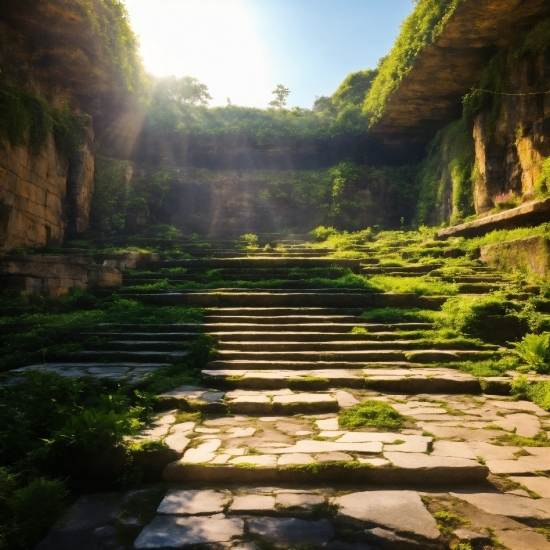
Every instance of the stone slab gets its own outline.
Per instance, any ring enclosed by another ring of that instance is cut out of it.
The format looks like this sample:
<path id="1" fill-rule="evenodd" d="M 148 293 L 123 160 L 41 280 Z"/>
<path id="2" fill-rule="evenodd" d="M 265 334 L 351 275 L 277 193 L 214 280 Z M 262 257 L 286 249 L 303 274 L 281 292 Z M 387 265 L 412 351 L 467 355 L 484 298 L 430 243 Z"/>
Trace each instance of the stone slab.
<path id="1" fill-rule="evenodd" d="M 169 490 L 157 510 L 157 513 L 169 515 L 189 515 L 216 514 L 222 512 L 224 508 L 230 500 L 230 493 L 226 491 L 202 490 Z"/>
<path id="2" fill-rule="evenodd" d="M 465 501 L 490 514 L 506 516 L 521 521 L 535 520 L 545 522 L 550 520 L 550 499 L 531 499 L 507 494 L 495 493 L 488 493 L 460 491 L 451 493 L 451 496 L 458 498 Z"/>
<path id="3" fill-rule="evenodd" d="M 496 538 L 510 550 L 550 550 L 550 542 L 541 534 L 532 531 L 524 530 L 499 530 L 495 532 Z"/>
<path id="4" fill-rule="evenodd" d="M 313 546 L 323 546 L 334 537 L 334 529 L 332 525 L 328 520 L 324 519 L 316 521 L 310 521 L 294 518 L 278 518 L 263 517 L 259 518 L 251 518 L 247 521 L 250 533 L 258 536 L 273 544 L 277 548 L 286 549 L 305 544 Z"/>
<path id="5" fill-rule="evenodd" d="M 324 497 L 320 495 L 308 493 L 278 493 L 276 501 L 276 506 L 282 508 L 289 509 L 287 508 L 306 510 L 311 510 L 313 507 L 322 505 L 325 501 Z"/>
<path id="6" fill-rule="evenodd" d="M 534 201 L 500 213 L 488 216 L 463 224 L 439 230 L 435 235 L 435 239 L 440 240 L 445 240 L 451 237 L 477 237 L 498 229 L 511 229 L 519 227 L 534 225 L 550 219 L 550 199 L 546 199 L 539 201 Z"/>
<path id="7" fill-rule="evenodd" d="M 234 537 L 242 536 L 244 531 L 244 523 L 242 519 L 236 518 L 226 518 L 221 514 L 213 516 L 187 517 L 176 517 L 170 516 L 166 517 L 158 516 L 148 525 L 142 531 L 134 543 L 135 550 L 148 549 L 183 548 L 200 544 L 209 544 L 227 542 L 231 541 Z"/>
<path id="8" fill-rule="evenodd" d="M 336 498 L 333 502 L 339 506 L 338 517 L 345 519 L 349 519 L 372 525 L 382 526 L 398 533 L 409 533 L 433 541 L 438 539 L 440 534 L 436 527 L 436 521 L 424 506 L 418 493 L 413 491 L 368 491 L 351 494 Z"/>
<path id="9" fill-rule="evenodd" d="M 540 476 L 511 476 L 510 479 L 515 482 L 520 484 L 527 488 L 531 491 L 537 494 L 541 497 L 550 499 L 550 479 Z"/>
<path id="10" fill-rule="evenodd" d="M 276 502 L 274 497 L 272 496 L 256 494 L 249 494 L 247 495 L 241 495 L 235 496 L 229 510 L 230 512 L 241 513 L 254 513 L 272 511 L 275 509 Z"/>

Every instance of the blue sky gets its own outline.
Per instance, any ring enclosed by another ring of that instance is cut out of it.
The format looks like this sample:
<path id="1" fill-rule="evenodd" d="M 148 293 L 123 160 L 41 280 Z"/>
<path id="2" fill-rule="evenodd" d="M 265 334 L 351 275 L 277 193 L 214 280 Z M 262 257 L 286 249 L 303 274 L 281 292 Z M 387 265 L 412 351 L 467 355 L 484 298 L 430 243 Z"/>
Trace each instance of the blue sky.
<path id="1" fill-rule="evenodd" d="M 232 104 L 265 107 L 272 98 L 271 92 L 279 82 L 291 90 L 287 105 L 310 108 L 317 95 L 330 95 L 349 72 L 375 67 L 379 58 L 388 53 L 399 31 L 400 22 L 413 10 L 412 0 L 125 0 L 135 32 L 140 36 L 141 52 L 146 69 L 156 75 L 194 76 L 207 85 L 213 98 L 211 105 L 225 105 L 229 96 Z"/>

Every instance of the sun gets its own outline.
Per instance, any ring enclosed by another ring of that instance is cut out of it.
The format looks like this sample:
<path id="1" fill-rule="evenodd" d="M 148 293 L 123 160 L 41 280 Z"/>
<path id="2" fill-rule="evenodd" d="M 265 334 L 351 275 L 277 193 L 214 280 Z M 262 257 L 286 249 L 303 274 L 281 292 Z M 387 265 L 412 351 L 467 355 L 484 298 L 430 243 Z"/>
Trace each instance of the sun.
<path id="1" fill-rule="evenodd" d="M 229 96 L 233 104 L 266 107 L 274 83 L 271 74 L 271 65 L 255 19 L 245 0 L 126 0 L 132 26 L 140 38 L 142 56 L 147 71 L 158 76 L 169 75 L 196 77 L 207 85 L 213 98 L 211 105 L 224 105 Z"/>

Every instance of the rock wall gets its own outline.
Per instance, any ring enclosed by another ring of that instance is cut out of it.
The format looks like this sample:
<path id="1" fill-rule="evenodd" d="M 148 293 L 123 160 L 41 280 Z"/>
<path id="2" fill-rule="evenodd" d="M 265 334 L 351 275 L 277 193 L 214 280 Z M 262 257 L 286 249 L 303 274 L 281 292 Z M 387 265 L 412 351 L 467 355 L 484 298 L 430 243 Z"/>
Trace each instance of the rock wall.
<path id="1" fill-rule="evenodd" d="M 110 266 L 97 264 L 92 257 L 66 256 L 15 255 L 15 256 L 0 256 L 0 287 L 14 289 L 26 292 L 30 294 L 46 293 L 56 297 L 66 294 L 73 288 L 85 289 L 96 288 L 116 288 L 122 284 L 122 276 L 119 270 Z"/>
<path id="2" fill-rule="evenodd" d="M 40 247 L 52 243 L 61 243 L 66 232 L 77 233 L 87 229 L 91 199 L 93 190 L 94 158 L 91 151 L 93 140 L 93 132 L 89 129 L 77 153 L 67 157 L 56 149 L 54 137 L 50 134 L 37 152 L 32 152 L 27 145 L 11 146 L 7 140 L 0 138 L 0 251 L 5 252 L 18 247 Z"/>
<path id="3" fill-rule="evenodd" d="M 248 232 L 259 233 L 284 231 L 292 229 L 299 232 L 308 231 L 320 225 L 331 225 L 341 229 L 358 230 L 368 226 L 399 227 L 403 218 L 410 222 L 412 215 L 412 174 L 409 168 L 371 168 L 347 164 L 323 170 L 214 170 L 137 165 L 112 159 L 100 158 L 97 163 L 96 180 L 96 193 L 92 207 L 92 228 L 100 230 L 138 232 L 152 224 L 171 224 L 185 233 L 241 235 Z"/>
<path id="4" fill-rule="evenodd" d="M 550 52 L 532 56 L 527 56 L 508 67 L 504 76 L 506 93 L 525 94 L 498 97 L 499 103 L 485 108 L 475 117 L 473 135 L 476 153 L 476 163 L 478 170 L 474 179 L 474 191 L 475 209 L 478 214 L 484 214 L 494 208 L 496 196 L 510 194 L 525 202 L 534 198 L 537 192 L 536 185 L 541 172 L 544 159 L 550 156 L 550 93 L 537 93 L 550 91 Z"/>
<path id="5" fill-rule="evenodd" d="M 391 94 L 379 121 L 371 128 L 371 134 L 383 145 L 380 154 L 401 162 L 419 161 L 424 155 L 426 146 L 440 128 L 460 116 L 462 105 L 461 99 L 479 79 L 484 67 L 497 49 L 506 47 L 543 18 L 550 16 L 550 3 L 546 0 L 461 0 L 439 36 L 419 53 L 412 67 L 405 75 Z"/>
<path id="6" fill-rule="evenodd" d="M 98 0 L 18 0 L 14 2 L 0 2 L 0 253 L 19 247 L 39 247 L 52 243 L 60 243 L 67 234 L 72 236 L 87 230 L 89 223 L 89 213 L 94 180 L 94 133 L 103 136 L 116 134 L 121 113 L 132 108 L 134 98 L 129 89 L 136 88 L 141 76 L 141 66 L 135 48 L 135 40 L 118 2 Z M 47 102 L 50 113 L 63 111 L 90 115 L 90 123 L 81 136 L 78 148 L 71 146 L 71 153 L 63 153 L 69 148 L 56 146 L 53 129 L 39 148 L 28 145 L 26 139 L 13 146 L 7 139 L 11 105 L 7 97 L 12 91 Z"/>

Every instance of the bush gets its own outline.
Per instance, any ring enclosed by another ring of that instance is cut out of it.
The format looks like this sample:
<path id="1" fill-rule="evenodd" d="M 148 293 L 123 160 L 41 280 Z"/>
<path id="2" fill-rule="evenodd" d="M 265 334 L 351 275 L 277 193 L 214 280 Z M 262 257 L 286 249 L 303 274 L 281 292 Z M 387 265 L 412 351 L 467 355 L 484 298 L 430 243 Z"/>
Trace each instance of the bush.
<path id="1" fill-rule="evenodd" d="M 0 550 L 26 550 L 32 548 L 44 537 L 52 523 L 59 517 L 67 502 L 68 493 L 65 484 L 60 480 L 52 480 L 42 477 L 38 477 L 25 484 L 19 476 L 12 474 L 5 468 L 0 468 Z"/>
<path id="2" fill-rule="evenodd" d="M 519 342 L 510 343 L 515 348 L 511 351 L 518 356 L 534 370 L 539 374 L 550 372 L 550 331 L 539 335 L 535 334 L 528 334 Z"/>

